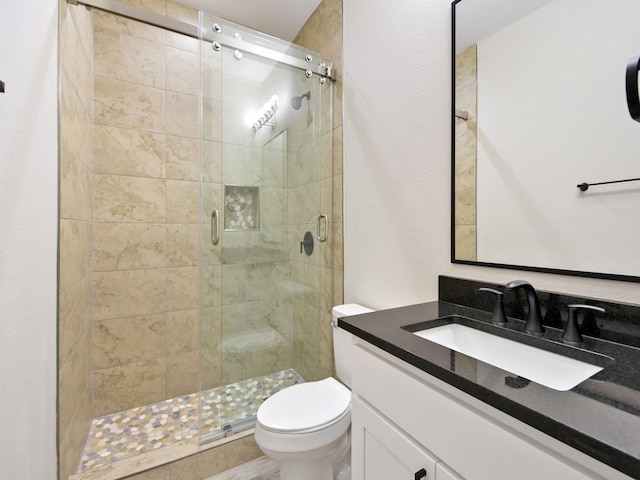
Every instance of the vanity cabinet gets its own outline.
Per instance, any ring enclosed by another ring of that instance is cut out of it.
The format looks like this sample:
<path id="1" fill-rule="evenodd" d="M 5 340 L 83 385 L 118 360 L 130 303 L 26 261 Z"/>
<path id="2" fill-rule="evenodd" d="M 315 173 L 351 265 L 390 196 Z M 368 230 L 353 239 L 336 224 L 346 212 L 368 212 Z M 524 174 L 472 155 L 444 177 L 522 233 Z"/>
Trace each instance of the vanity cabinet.
<path id="1" fill-rule="evenodd" d="M 352 471 L 354 480 L 402 479 L 453 480 L 529 480 L 552 479 L 575 480 L 629 480 L 628 476 L 513 418 L 409 364 L 360 339 L 355 339 L 353 364 L 352 445 Z M 422 476 L 421 468 L 425 470 L 426 476 Z"/>
<path id="2" fill-rule="evenodd" d="M 383 416 L 358 398 L 354 398 L 352 405 L 352 443 L 353 447 L 352 478 L 356 480 L 422 479 L 427 480 L 464 480 L 442 464 L 435 456 L 413 440 L 409 436 Z"/>

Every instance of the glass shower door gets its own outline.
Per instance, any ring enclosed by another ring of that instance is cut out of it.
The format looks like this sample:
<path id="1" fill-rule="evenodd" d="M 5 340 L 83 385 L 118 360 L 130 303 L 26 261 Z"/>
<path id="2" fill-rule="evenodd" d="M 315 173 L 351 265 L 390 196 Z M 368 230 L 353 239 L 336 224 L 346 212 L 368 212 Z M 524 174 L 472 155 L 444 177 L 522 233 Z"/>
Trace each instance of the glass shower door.
<path id="1" fill-rule="evenodd" d="M 205 441 L 254 425 L 257 408 L 269 396 L 282 388 L 304 380 L 316 380 L 319 374 L 321 257 L 318 239 L 318 218 L 321 213 L 322 171 L 322 122 L 332 115 L 322 115 L 322 85 L 317 75 L 308 76 L 304 70 L 278 61 L 280 55 L 319 59 L 319 54 L 203 13 L 200 24 L 212 41 L 202 41 L 202 182 L 201 370 L 201 440 Z M 314 240 L 313 252 L 304 241 L 306 231 Z"/>

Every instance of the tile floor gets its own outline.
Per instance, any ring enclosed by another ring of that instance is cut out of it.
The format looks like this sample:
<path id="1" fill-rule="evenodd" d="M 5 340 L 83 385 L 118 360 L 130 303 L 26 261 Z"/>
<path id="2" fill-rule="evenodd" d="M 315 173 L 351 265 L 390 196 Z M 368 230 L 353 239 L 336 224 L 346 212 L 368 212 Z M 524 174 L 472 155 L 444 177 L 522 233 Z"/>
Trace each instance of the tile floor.
<path id="1" fill-rule="evenodd" d="M 117 461 L 174 444 L 182 440 L 197 439 L 199 434 L 199 415 L 198 394 L 191 394 L 103 416 L 93 420 L 90 431 L 80 463 L 78 472 L 101 467 Z M 282 389 L 304 380 L 293 368 L 209 390 L 201 393 L 202 404 L 201 438 L 205 440 L 222 434 L 234 424 L 250 421 L 254 418 L 258 408 L 267 398 Z M 258 480 L 272 480 L 260 472 L 259 476 L 249 477 Z M 234 480 L 242 477 L 228 477 Z"/>
<path id="2" fill-rule="evenodd" d="M 255 460 L 239 466 L 235 468 L 209 478 L 206 480 L 279 480 L 280 476 L 279 463 L 266 457 L 261 457 Z"/>

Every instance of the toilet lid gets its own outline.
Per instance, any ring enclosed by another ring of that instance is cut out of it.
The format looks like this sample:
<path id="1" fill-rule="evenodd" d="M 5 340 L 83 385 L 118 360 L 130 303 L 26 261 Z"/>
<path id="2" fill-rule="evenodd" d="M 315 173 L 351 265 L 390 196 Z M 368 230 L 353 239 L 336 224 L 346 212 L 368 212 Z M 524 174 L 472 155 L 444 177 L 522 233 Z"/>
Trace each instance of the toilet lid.
<path id="1" fill-rule="evenodd" d="M 350 406 L 351 402 L 351 392 L 343 385 L 334 379 L 330 377 L 320 381 L 298 384 L 284 389 L 268 398 L 258 409 L 257 420 L 263 427 L 269 430 L 283 432 L 298 432 L 306 430 L 314 430 L 331 423 L 343 416 Z"/>

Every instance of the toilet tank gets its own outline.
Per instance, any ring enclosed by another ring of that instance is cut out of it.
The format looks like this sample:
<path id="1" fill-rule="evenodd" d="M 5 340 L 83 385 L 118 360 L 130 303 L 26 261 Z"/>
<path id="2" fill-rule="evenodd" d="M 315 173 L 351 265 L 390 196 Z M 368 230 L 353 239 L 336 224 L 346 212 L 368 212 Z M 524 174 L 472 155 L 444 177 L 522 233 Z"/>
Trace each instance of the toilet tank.
<path id="1" fill-rule="evenodd" d="M 358 304 L 346 304 L 333 307 L 332 312 L 333 319 L 332 324 L 334 356 L 337 377 L 351 389 L 352 355 L 353 350 L 352 335 L 343 329 L 337 327 L 337 319 L 365 313 L 373 312 L 373 310 Z"/>

